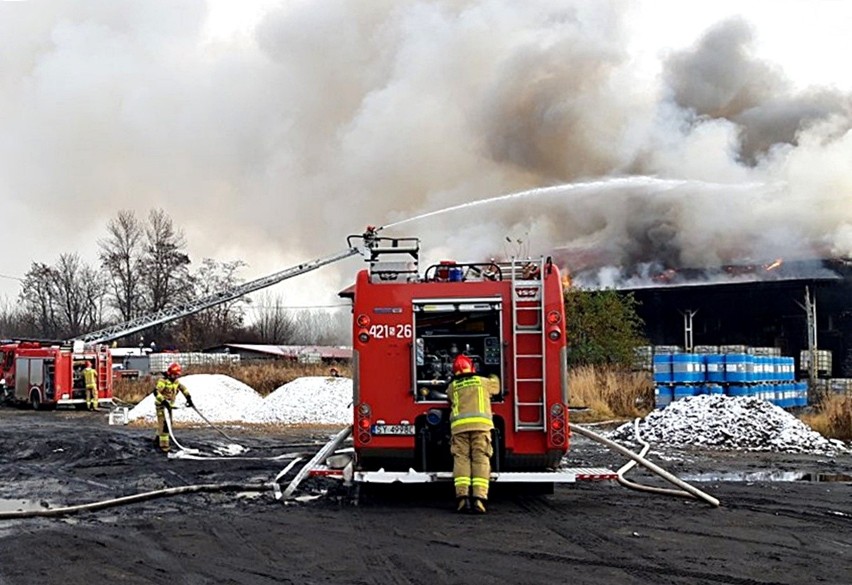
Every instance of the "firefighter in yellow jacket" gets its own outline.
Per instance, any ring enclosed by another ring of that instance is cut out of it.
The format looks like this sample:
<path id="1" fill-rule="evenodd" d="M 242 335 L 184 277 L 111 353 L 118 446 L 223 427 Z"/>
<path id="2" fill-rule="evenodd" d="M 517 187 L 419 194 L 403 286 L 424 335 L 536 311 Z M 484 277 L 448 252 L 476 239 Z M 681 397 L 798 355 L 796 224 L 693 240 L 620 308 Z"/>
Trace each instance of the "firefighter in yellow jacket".
<path id="1" fill-rule="evenodd" d="M 170 418 L 178 391 L 185 396 L 187 406 L 193 407 L 193 403 L 188 389 L 178 380 L 182 372 L 181 366 L 177 363 L 172 363 L 167 369 L 163 378 L 158 381 L 154 392 L 158 429 L 157 437 L 159 448 L 166 453 L 170 450 L 170 439 L 164 411 L 168 409 Z"/>
<path id="2" fill-rule="evenodd" d="M 83 371 L 83 377 L 85 386 L 86 402 L 88 410 L 94 411 L 98 410 L 99 402 L 96 371 L 92 367 L 91 361 L 86 361 L 84 370 Z"/>
<path id="3" fill-rule="evenodd" d="M 490 480 L 490 458 L 493 453 L 491 434 L 493 427 L 491 404 L 491 396 L 499 393 L 500 387 L 499 379 L 495 376 L 485 378 L 476 374 L 472 360 L 463 353 L 455 358 L 453 365 L 454 377 L 448 392 L 451 409 L 450 423 L 452 436 L 451 449 L 454 460 L 453 474 L 456 498 L 456 508 L 459 513 L 468 510 L 485 514 Z"/>

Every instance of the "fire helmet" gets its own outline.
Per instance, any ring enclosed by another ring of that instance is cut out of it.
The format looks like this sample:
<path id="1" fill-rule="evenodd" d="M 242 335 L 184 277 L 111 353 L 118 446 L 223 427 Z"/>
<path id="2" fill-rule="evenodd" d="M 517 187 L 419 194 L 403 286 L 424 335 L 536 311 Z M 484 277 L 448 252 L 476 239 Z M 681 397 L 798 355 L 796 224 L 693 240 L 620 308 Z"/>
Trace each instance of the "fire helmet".
<path id="1" fill-rule="evenodd" d="M 173 377 L 177 377 L 181 375 L 182 371 L 181 365 L 177 363 L 173 363 L 168 366 L 166 373 L 167 375 Z"/>
<path id="2" fill-rule="evenodd" d="M 453 363 L 453 371 L 454 375 L 464 374 L 469 373 L 474 373 L 474 366 L 472 360 L 467 356 L 463 354 L 459 354 L 455 359 Z"/>

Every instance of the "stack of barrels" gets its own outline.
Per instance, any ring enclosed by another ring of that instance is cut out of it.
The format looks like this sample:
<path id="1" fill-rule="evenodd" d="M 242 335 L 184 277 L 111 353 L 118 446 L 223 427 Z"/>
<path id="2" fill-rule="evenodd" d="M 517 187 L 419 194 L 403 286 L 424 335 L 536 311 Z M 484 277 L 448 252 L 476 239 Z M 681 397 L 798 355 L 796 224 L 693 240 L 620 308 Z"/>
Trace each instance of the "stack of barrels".
<path id="1" fill-rule="evenodd" d="M 696 351 L 692 353 L 673 351 L 668 346 L 660 350 L 659 346 L 654 350 L 653 367 L 657 408 L 663 408 L 675 400 L 703 394 L 723 394 L 731 396 L 751 396 L 766 400 L 782 408 L 802 407 L 807 405 L 807 383 L 795 381 L 795 358 L 773 354 L 776 348 L 746 348 L 742 346 L 720 346 L 716 352 L 704 352 L 705 347 L 696 347 Z"/>

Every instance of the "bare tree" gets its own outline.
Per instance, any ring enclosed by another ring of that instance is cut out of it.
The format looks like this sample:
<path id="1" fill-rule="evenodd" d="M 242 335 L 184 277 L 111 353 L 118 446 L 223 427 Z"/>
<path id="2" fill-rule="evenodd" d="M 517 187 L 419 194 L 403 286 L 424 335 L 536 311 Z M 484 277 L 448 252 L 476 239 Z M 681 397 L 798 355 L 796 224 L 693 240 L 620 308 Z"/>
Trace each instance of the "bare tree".
<path id="1" fill-rule="evenodd" d="M 55 291 L 53 269 L 44 263 L 34 262 L 24 277 L 19 299 L 22 311 L 23 328 L 37 337 L 54 338 L 59 337 L 59 320 L 55 301 L 57 295 Z"/>
<path id="2" fill-rule="evenodd" d="M 55 267 L 35 262 L 26 276 L 19 296 L 23 329 L 31 330 L 35 336 L 54 339 L 74 337 L 103 324 L 106 289 L 104 276 L 95 269 L 82 263 L 76 252 L 60 255 Z"/>
<path id="3" fill-rule="evenodd" d="M 83 264 L 76 253 L 61 254 L 53 272 L 55 299 L 61 330 L 66 336 L 73 337 L 94 329 L 102 323 L 102 309 L 106 288 L 102 276 L 94 269 Z"/>
<path id="4" fill-rule="evenodd" d="M 182 346 L 202 348 L 231 339 L 242 326 L 245 315 L 246 298 L 239 298 L 224 302 L 200 312 L 184 318 L 177 325 L 177 337 Z M 209 258 L 203 260 L 202 265 L 191 277 L 194 298 L 201 298 L 223 293 L 241 284 L 242 280 L 237 275 L 238 270 L 246 265 L 243 261 L 219 262 Z"/>
<path id="5" fill-rule="evenodd" d="M 107 224 L 108 238 L 99 241 L 100 257 L 109 278 L 112 305 L 117 311 L 122 321 L 129 321 L 143 312 L 142 297 L 142 276 L 143 258 L 145 251 L 145 232 L 141 223 L 132 211 L 123 210 Z"/>
<path id="6" fill-rule="evenodd" d="M 337 345 L 350 342 L 347 332 L 342 326 L 343 322 L 340 315 L 326 310 L 305 310 L 299 312 L 296 318 L 297 326 L 297 331 L 293 341 L 300 344 Z"/>
<path id="7" fill-rule="evenodd" d="M 31 337 L 35 336 L 35 332 L 27 329 L 25 325 L 25 321 L 22 309 L 20 303 L 15 303 L 7 297 L 4 296 L 0 302 L 0 337 L 6 339 L 10 338 Z"/>
<path id="8" fill-rule="evenodd" d="M 163 210 L 158 209 L 149 212 L 148 223 L 145 227 L 145 237 L 142 279 L 146 300 L 146 309 L 155 312 L 172 305 L 178 304 L 186 299 L 191 287 L 188 268 L 190 260 L 185 251 L 186 244 L 183 232 L 175 227 L 171 219 Z"/>
<path id="9" fill-rule="evenodd" d="M 290 344 L 297 334 L 297 325 L 293 316 L 285 307 L 281 296 L 273 296 L 268 293 L 263 293 L 256 304 L 257 310 L 255 318 L 250 327 L 248 333 L 257 339 L 260 343 L 273 344 Z"/>

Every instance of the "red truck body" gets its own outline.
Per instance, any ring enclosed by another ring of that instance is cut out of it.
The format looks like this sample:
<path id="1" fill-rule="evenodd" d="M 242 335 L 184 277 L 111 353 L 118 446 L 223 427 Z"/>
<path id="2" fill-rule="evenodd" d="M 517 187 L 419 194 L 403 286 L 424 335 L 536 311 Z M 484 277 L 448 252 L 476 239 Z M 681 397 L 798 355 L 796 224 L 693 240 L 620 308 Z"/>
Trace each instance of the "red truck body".
<path id="1" fill-rule="evenodd" d="M 554 469 L 569 448 L 567 401 L 565 317 L 562 283 L 558 269 L 547 259 L 508 263 L 460 264 L 445 262 L 429 267 L 421 278 L 416 272 L 416 262 L 388 268 L 382 262 L 383 252 L 410 253 L 414 258 L 420 245 L 394 239 L 385 251 L 381 242 L 373 244 L 371 268 L 358 273 L 355 285 L 340 295 L 353 299 L 353 436 L 357 470 L 451 470 L 449 410 L 446 394 L 451 378 L 451 364 L 456 354 L 464 353 L 472 357 L 479 375 L 500 377 L 502 391 L 492 399 L 494 456 L 491 466 L 498 471 Z"/>
<path id="2" fill-rule="evenodd" d="M 77 349 L 59 346 L 45 346 L 36 342 L 13 342 L 0 345 L 0 372 L 2 376 L 3 394 L 7 401 L 30 404 L 34 409 L 51 408 L 61 405 L 85 406 L 85 387 L 82 374 L 86 361 L 90 361 L 97 374 L 99 402 L 111 402 L 113 386 L 111 356 L 108 348 L 104 345 Z"/>

